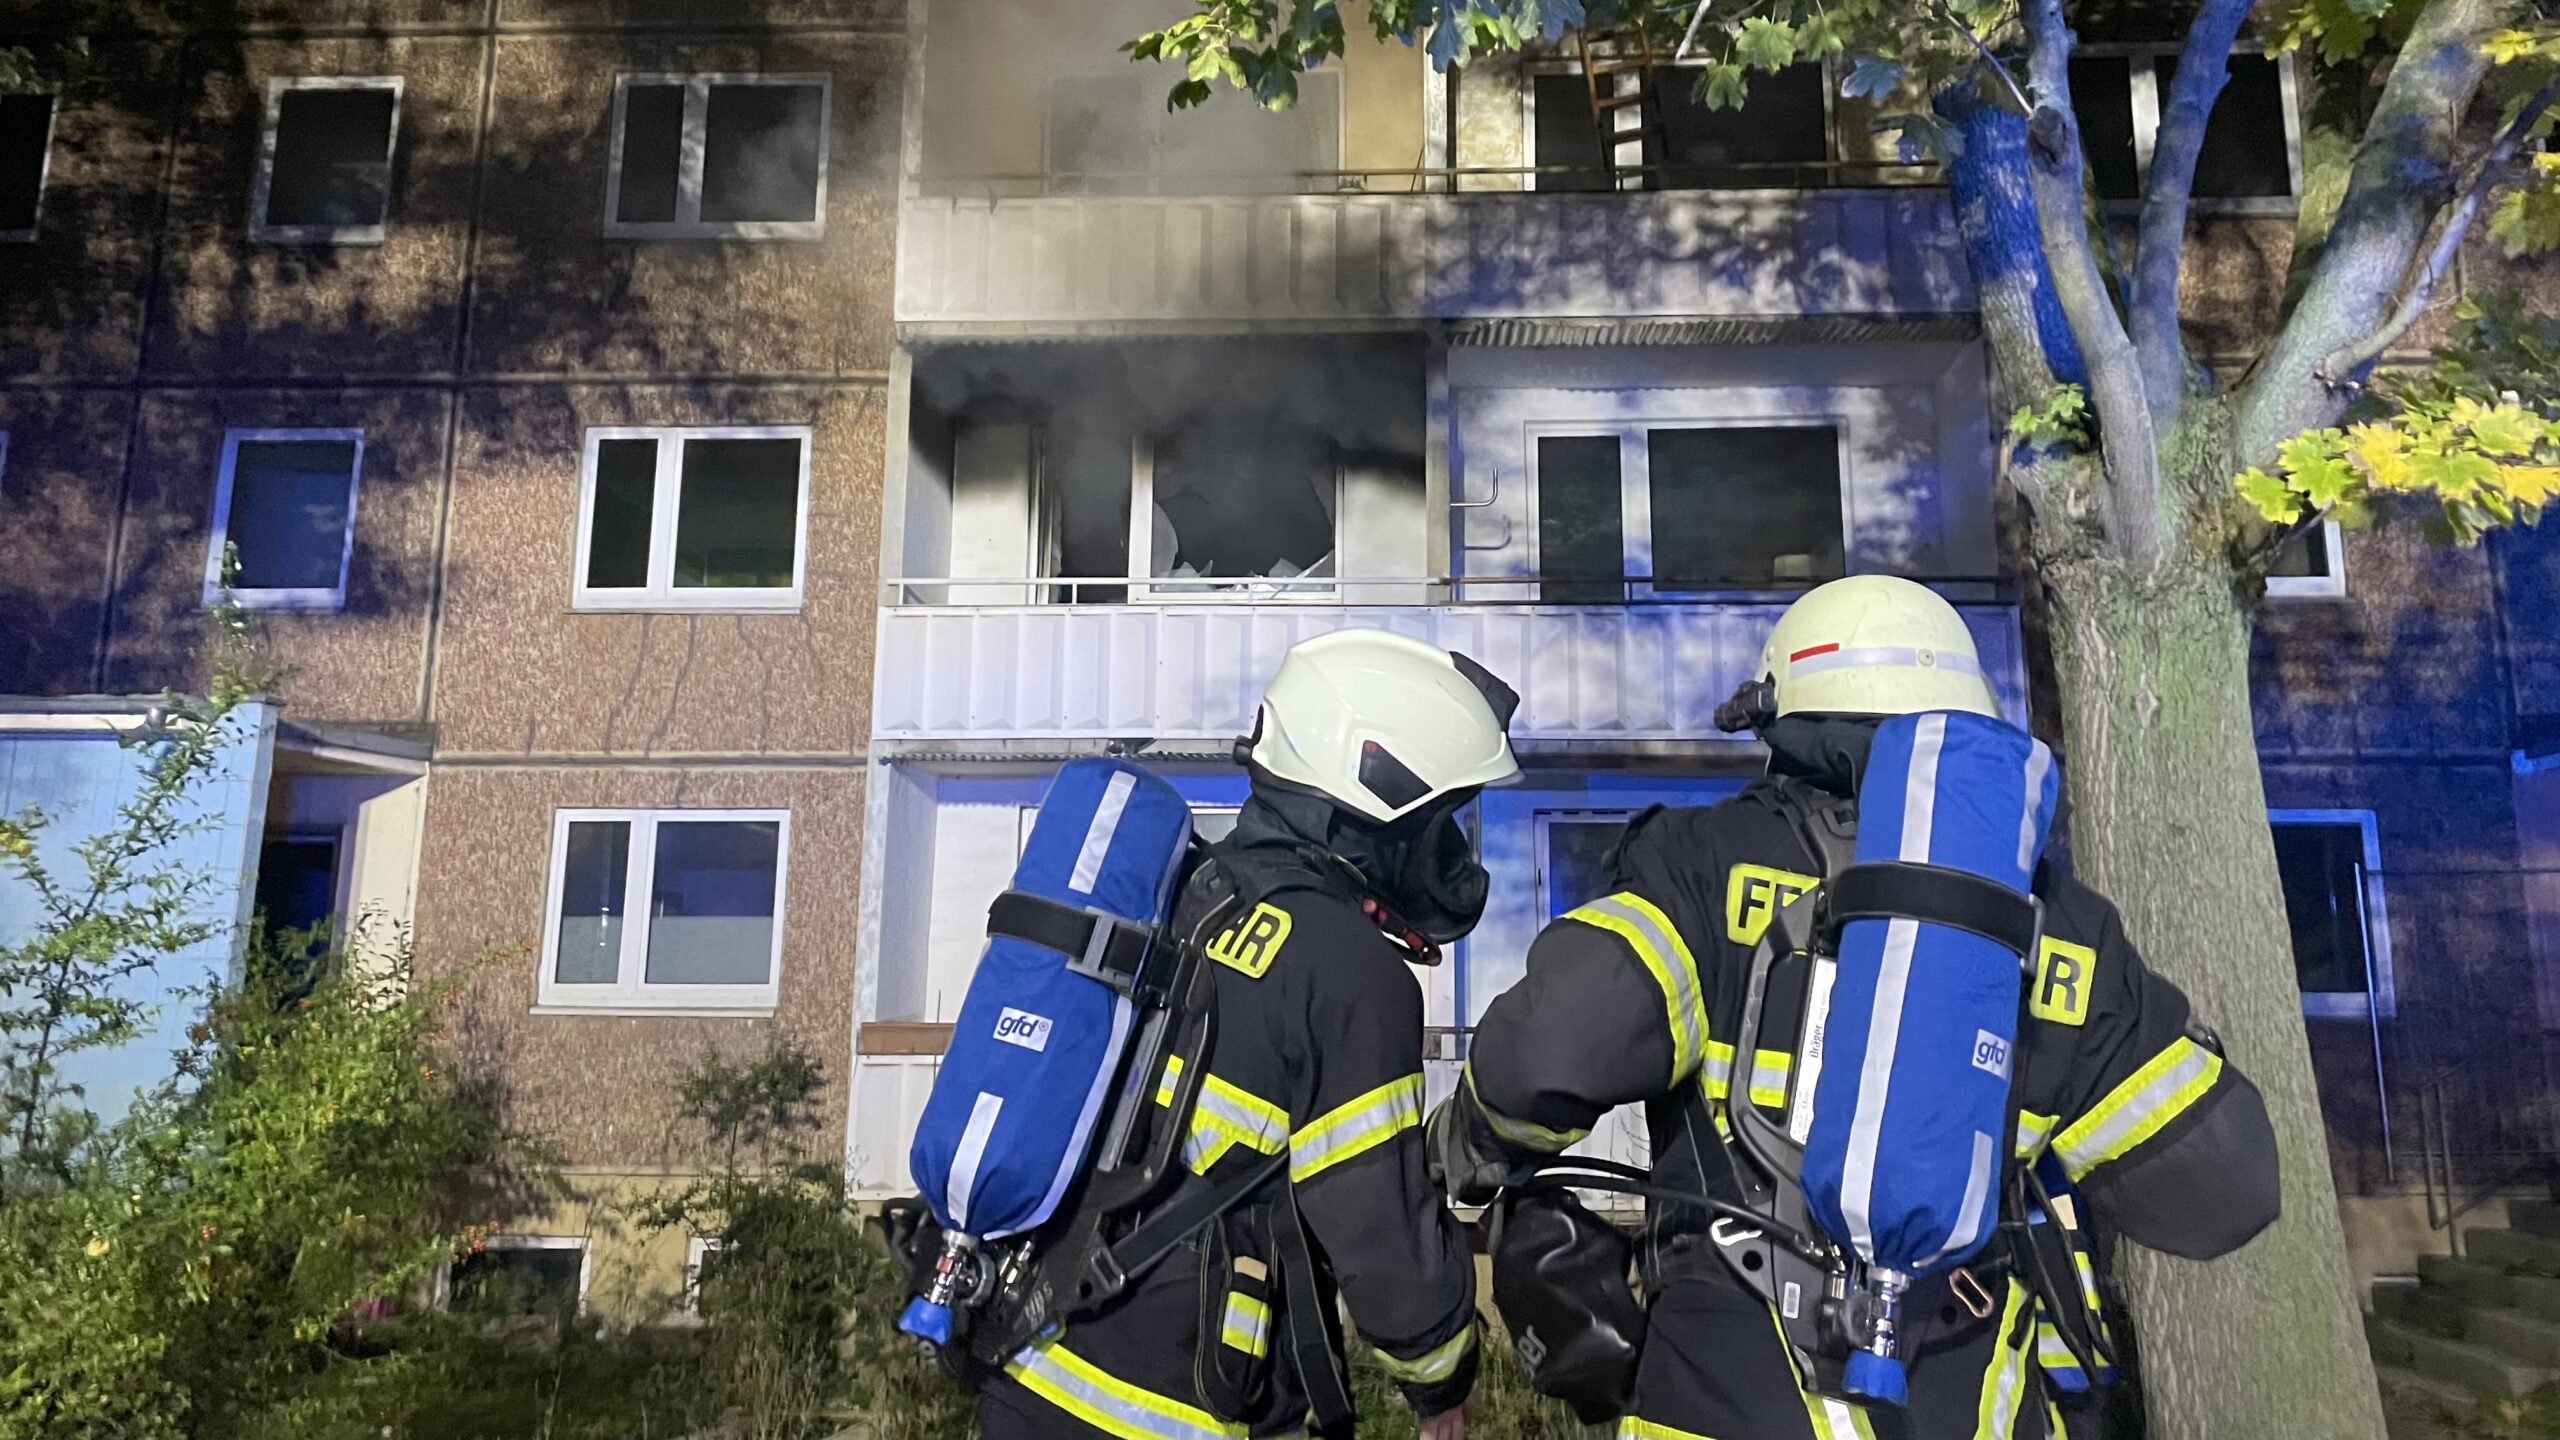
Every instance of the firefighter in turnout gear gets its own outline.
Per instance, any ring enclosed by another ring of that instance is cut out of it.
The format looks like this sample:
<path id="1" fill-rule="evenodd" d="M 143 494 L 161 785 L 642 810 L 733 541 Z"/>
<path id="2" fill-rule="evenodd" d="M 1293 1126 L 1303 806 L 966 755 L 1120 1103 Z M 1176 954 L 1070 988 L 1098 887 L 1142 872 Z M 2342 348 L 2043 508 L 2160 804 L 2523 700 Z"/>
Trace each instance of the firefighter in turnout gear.
<path id="1" fill-rule="evenodd" d="M 2003 1227 L 1963 1269 L 1914 1282 L 1900 1312 L 1908 1405 L 1853 1405 L 1806 1389 L 1769 1306 L 1735 1278 L 1710 1230 L 1738 1223 L 1656 1193 L 1635 1258 L 1645 1300 L 1642 1346 L 1618 1435 L 1646 1440 L 1952 1440 L 2060 1435 L 2044 1367 L 2071 1367 L 2065 1334 L 2103 1344 L 2082 1204 L 2126 1239 L 2187 1258 L 2232 1251 L 2274 1220 L 2278 1206 L 2275 1143 L 2263 1103 L 2175 987 L 2144 967 L 2108 901 L 2046 863 L 2034 877 L 2045 910 L 2012 1073 L 2018 1163 L 2062 1176 L 2077 1194 L 2030 1218 L 2002 1211 Z M 1731 1091 L 1768 1110 L 1783 1105 L 1798 1052 L 1804 978 L 1790 997 L 1773 983 L 1754 1054 L 1735 1053 L 1752 957 L 1773 917 L 1845 856 L 1870 739 L 1882 717 L 1924 711 L 1998 712 L 1962 619 L 1925 587 L 1889 577 L 1853 577 L 1809 591 L 1776 625 L 1759 672 L 1719 723 L 1757 728 L 1771 753 L 1767 774 L 1715 807 L 1649 810 L 1629 824 L 1614 858 L 1612 889 L 1546 927 L 1529 952 L 1526 978 L 1491 1003 L 1474 1035 L 1463 1083 L 1429 1123 L 1434 1166 L 1459 1201 L 1479 1204 L 1585 1135 L 1618 1104 L 1646 1106 L 1656 1190 L 1742 1199 L 1717 1104 Z M 2059 1263 L 2038 1263 L 2028 1247 L 2064 1242 Z"/>
<path id="2" fill-rule="evenodd" d="M 1408 962 L 1429 963 L 1477 922 L 1490 883 L 1455 815 L 1479 789 L 1517 773 L 1505 731 L 1517 696 L 1469 659 L 1381 630 L 1349 630 L 1311 639 L 1290 650 L 1264 697 L 1255 731 L 1236 747 L 1253 786 L 1232 833 L 1197 871 L 1176 911 L 1176 934 L 1232 885 L 1252 903 L 1206 946 L 1215 980 L 1215 1027 L 1197 1100 L 1188 1116 L 1155 1115 L 1186 1127 L 1181 1187 L 1210 1185 L 1286 1155 L 1286 1167 L 1103 1308 L 1022 1352 L 980 1399 L 981 1432 L 991 1440 L 1096 1435 L 1161 1440 L 1350 1432 L 1337 1296 L 1419 1417 L 1428 1440 L 1461 1440 L 1479 1356 L 1471 1246 L 1427 1172 L 1424 1149 L 1423 999 Z M 1175 1093 L 1167 1075 L 1157 1105 Z"/>

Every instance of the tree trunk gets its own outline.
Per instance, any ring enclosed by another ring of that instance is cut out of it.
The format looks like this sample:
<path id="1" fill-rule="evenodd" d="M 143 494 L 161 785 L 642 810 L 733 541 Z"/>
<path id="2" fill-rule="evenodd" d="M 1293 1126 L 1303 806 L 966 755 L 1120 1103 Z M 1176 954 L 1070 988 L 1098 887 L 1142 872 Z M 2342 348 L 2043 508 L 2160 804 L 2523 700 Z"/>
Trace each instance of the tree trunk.
<path id="1" fill-rule="evenodd" d="M 2238 1253 L 2202 1265 L 2128 1247 L 2122 1270 L 2134 1317 L 2152 1435 L 2169 1440 L 2277 1440 L 2277 1436 L 2380 1440 L 2383 1418 L 2348 1265 L 2293 966 L 2250 717 L 2247 614 L 2224 562 L 2189 552 L 2147 587 L 2106 556 L 2047 556 L 2039 569 L 2049 593 L 2073 816 L 2069 841 L 2078 872 L 2120 907 L 2128 934 L 2154 970 L 2179 984 L 2265 1098 L 2280 1148 L 2283 1218 Z"/>

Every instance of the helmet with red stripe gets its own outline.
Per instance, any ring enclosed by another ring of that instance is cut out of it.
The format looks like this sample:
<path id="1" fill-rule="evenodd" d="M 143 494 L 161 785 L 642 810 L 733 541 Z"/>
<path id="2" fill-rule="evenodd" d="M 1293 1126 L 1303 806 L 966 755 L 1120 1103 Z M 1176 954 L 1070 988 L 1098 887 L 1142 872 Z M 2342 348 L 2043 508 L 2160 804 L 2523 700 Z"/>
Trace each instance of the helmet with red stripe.
<path id="1" fill-rule="evenodd" d="M 1759 677 L 1776 716 L 1800 713 L 1881 715 L 1950 709 L 1999 717 L 1999 705 L 1981 665 L 1970 630 L 1951 604 L 1919 583 L 1893 576 L 1860 575 L 1829 582 L 1801 596 L 1780 618 L 1763 649 Z"/>

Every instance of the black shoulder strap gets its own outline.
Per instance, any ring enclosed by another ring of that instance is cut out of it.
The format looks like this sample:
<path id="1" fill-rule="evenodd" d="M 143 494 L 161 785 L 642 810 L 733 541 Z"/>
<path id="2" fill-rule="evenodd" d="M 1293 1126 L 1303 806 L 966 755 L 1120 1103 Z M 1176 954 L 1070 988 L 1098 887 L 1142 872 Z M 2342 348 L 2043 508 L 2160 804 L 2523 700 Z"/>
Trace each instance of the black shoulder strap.
<path id="1" fill-rule="evenodd" d="M 1825 878 L 1839 873 L 1853 864 L 1857 831 L 1857 812 L 1854 800 L 1835 796 L 1795 777 L 1774 777 L 1759 793 L 1788 822 Z"/>

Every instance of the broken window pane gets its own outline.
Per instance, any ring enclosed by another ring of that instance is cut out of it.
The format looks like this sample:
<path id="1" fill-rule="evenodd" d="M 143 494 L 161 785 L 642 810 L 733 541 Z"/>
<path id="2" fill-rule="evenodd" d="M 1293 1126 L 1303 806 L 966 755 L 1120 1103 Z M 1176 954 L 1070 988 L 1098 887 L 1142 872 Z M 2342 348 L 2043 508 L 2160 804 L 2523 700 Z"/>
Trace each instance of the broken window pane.
<path id="1" fill-rule="evenodd" d="M 2133 111 L 2130 62 L 2123 56 L 2074 57 L 2067 68 L 2074 114 L 2079 124 L 2085 156 L 2097 194 L 2105 200 L 2131 200 L 2139 197 L 2141 185 Z"/>
<path id="2" fill-rule="evenodd" d="M 1652 566 L 1656 590 L 1757 589 L 1811 585 L 1845 574 L 1837 431 L 1830 426 L 1649 429 Z"/>
<path id="3" fill-rule="evenodd" d="M 1179 431 L 1155 448 L 1149 558 L 1151 576 L 1171 579 L 1334 575 L 1336 468 L 1327 445 L 1302 431 L 1237 422 L 1204 422 Z M 1278 595 L 1318 594 L 1326 587 L 1158 586 L 1159 590 L 1195 591 L 1251 589 Z"/>
<path id="4" fill-rule="evenodd" d="M 681 84 L 633 84 L 627 85 L 625 93 L 616 220 L 628 223 L 661 223 L 677 221 L 682 169 L 682 140 L 685 87 Z"/>
<path id="5" fill-rule="evenodd" d="M 625 915 L 631 825 L 628 821 L 572 821 L 567 828 L 553 977 L 558 984 L 613 984 L 617 981 Z"/>
<path id="6" fill-rule="evenodd" d="M 279 95 L 264 222 L 269 227 L 364 227 L 382 224 L 387 210 L 396 91 L 386 86 L 287 89 Z"/>
<path id="7" fill-rule="evenodd" d="M 771 976 L 775 900 L 778 888 L 779 824 L 774 821 L 661 821 L 657 826 L 645 973 L 647 984 L 764 984 Z"/>
<path id="8" fill-rule="evenodd" d="M 1538 564 L 1541 600 L 1566 603 L 1615 603 L 1624 600 L 1625 539 L 1618 439 L 1614 436 L 1546 436 L 1537 440 Z"/>
<path id="9" fill-rule="evenodd" d="M 1655 75 L 1663 132 L 1661 141 L 1646 144 L 1647 161 L 1666 167 L 1648 177 L 1649 189 L 1811 188 L 1823 184 L 1828 174 L 1819 164 L 1830 159 L 1828 110 L 1823 65 L 1808 61 L 1749 77 L 1748 97 L 1742 107 L 1711 110 L 1697 94 L 1697 69 L 1685 67 L 1659 69 Z"/>
<path id="10" fill-rule="evenodd" d="M 2234 54 L 2228 61 L 2228 79 L 2209 118 L 2191 192 L 2198 198 L 2286 197 L 2293 193 L 2279 62 L 2261 55 Z M 2161 108 L 2166 111 L 2178 57 L 2173 54 L 2155 57 L 2154 65 Z"/>
<path id="11" fill-rule="evenodd" d="M 2364 831 L 2358 824 L 2277 822 L 2272 829 L 2300 991 L 2307 993 L 2364 993 L 2369 989 L 2365 910 Z"/>
<path id="12" fill-rule="evenodd" d="M 700 217 L 705 222 L 805 222 L 817 219 L 824 94 L 819 85 L 713 85 L 708 88 Z"/>
<path id="13" fill-rule="evenodd" d="M 239 590 L 336 590 L 343 582 L 357 446 L 352 440 L 242 440 L 235 448 L 224 537 L 236 550 L 238 568 L 232 584 Z"/>
<path id="14" fill-rule="evenodd" d="M 587 585 L 599 588 L 641 587 L 647 584 L 659 441 L 652 439 L 606 439 L 598 442 L 591 526 Z"/>
<path id="15" fill-rule="evenodd" d="M 674 580 L 676 587 L 787 588 L 794 582 L 802 442 L 795 439 L 694 439 L 685 441 L 679 492 Z"/>
<path id="16" fill-rule="evenodd" d="M 39 94 L 0 94 L 0 232 L 29 232 L 36 226 L 52 128 L 54 96 Z"/>

